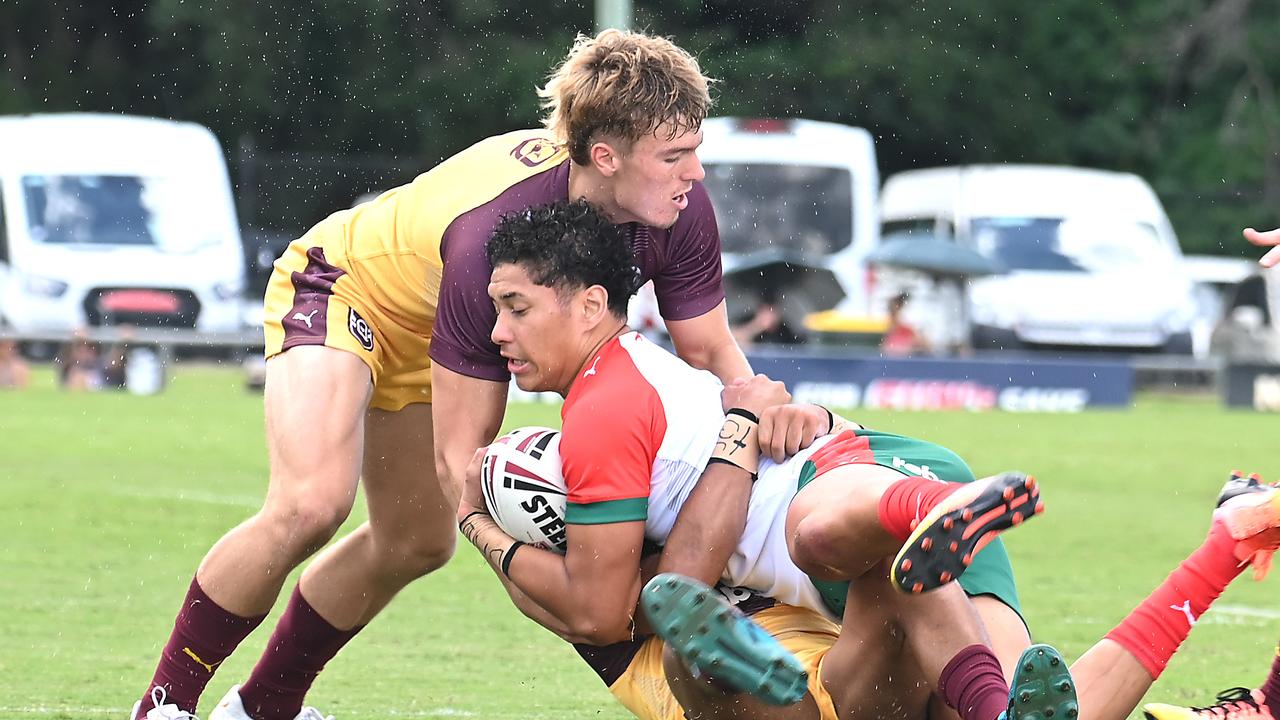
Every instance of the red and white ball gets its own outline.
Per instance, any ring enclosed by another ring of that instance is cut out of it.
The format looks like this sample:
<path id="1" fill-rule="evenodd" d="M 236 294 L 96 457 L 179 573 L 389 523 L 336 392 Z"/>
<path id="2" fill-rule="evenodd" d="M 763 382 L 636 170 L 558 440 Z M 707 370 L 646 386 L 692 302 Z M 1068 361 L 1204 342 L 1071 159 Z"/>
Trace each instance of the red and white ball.
<path id="1" fill-rule="evenodd" d="M 488 510 L 500 527 L 515 539 L 563 554 L 566 546 L 564 518 L 567 498 L 559 451 L 560 431 L 543 427 L 527 427 L 515 430 L 497 439 L 487 448 L 481 470 L 481 485 Z"/>

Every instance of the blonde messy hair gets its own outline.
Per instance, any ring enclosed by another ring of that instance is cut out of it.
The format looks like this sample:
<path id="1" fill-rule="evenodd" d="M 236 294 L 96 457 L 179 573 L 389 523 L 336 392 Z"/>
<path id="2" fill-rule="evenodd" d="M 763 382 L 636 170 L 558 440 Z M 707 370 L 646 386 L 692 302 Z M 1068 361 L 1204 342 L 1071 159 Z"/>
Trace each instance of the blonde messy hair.
<path id="1" fill-rule="evenodd" d="M 711 81 L 703 75 L 695 58 L 665 38 L 608 28 L 594 37 L 579 35 L 564 62 L 552 72 L 546 85 L 538 91 L 547 114 L 543 122 L 557 142 L 566 146 L 573 162 L 588 165 L 590 144 L 604 136 L 623 141 L 627 146 L 665 126 L 670 138 L 699 128 L 711 105 L 708 87 Z"/>

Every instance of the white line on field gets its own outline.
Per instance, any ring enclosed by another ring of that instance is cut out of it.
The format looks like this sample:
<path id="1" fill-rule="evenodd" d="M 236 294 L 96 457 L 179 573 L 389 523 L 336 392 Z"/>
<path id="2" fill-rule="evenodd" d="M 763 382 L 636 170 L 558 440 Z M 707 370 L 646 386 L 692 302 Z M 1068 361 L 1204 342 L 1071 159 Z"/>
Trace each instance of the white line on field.
<path id="1" fill-rule="evenodd" d="M 1280 608 L 1275 609 L 1240 605 L 1215 605 L 1203 616 L 1203 621 L 1210 624 L 1217 624 L 1255 626 L 1268 626 L 1272 620 L 1280 620 Z M 1079 616 L 1068 616 L 1058 621 L 1067 625 L 1100 625 L 1108 621 L 1098 618 Z"/>
<path id="2" fill-rule="evenodd" d="M 1280 619 L 1280 609 L 1262 608 L 1238 605 L 1217 605 L 1212 607 L 1207 616 L 1209 618 L 1225 616 L 1242 619 L 1247 618 L 1252 619 L 1273 620 Z"/>

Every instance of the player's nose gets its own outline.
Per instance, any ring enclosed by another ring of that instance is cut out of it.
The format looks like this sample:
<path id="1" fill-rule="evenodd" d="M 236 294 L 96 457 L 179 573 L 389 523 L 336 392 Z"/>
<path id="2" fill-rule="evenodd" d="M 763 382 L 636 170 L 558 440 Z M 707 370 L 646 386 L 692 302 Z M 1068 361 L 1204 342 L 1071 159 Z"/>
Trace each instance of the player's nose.
<path id="1" fill-rule="evenodd" d="M 702 181 L 706 175 L 705 170 L 699 158 L 695 154 L 690 156 L 692 157 L 690 171 L 685 175 L 687 180 L 698 182 Z"/>
<path id="2" fill-rule="evenodd" d="M 500 313 L 491 332 L 491 341 L 495 344 L 501 346 L 511 341 L 510 333 L 506 323 Z"/>

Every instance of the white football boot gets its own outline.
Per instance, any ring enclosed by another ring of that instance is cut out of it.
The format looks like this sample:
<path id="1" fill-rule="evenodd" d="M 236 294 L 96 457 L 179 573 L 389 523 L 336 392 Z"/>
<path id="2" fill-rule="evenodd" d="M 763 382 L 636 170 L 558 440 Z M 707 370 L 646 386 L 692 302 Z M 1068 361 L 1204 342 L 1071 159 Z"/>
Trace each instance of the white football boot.
<path id="1" fill-rule="evenodd" d="M 164 704 L 168 694 L 163 687 L 155 686 L 151 691 L 151 698 L 155 706 L 147 712 L 145 716 L 137 720 L 198 720 L 196 715 L 180 709 L 176 704 Z M 130 720 L 137 718 L 138 711 L 141 705 L 141 699 L 134 704 L 129 716 Z"/>
<path id="2" fill-rule="evenodd" d="M 238 684 L 231 688 L 225 696 L 219 702 L 209 716 L 209 720 L 254 720 L 246 711 L 239 693 L 240 685 Z M 295 716 L 295 720 L 334 720 L 333 716 L 326 716 L 312 706 L 304 706 L 299 713 Z"/>

